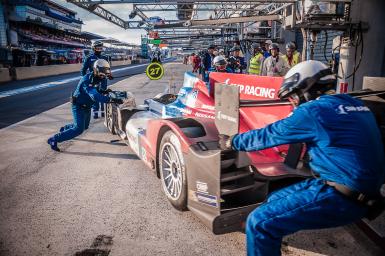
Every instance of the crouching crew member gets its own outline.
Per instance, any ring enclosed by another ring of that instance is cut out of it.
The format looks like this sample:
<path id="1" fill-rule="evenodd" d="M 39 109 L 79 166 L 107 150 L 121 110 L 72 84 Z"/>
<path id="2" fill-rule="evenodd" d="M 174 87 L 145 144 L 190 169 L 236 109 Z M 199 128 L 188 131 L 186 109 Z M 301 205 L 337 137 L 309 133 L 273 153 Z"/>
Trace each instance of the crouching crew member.
<path id="1" fill-rule="evenodd" d="M 238 151 L 251 151 L 260 150 L 284 144 L 299 143 L 305 143 L 310 157 L 310 167 L 320 177 L 309 179 L 281 189 L 270 195 L 267 201 L 250 213 L 246 222 L 247 249 L 248 255 L 270 256 L 281 255 L 281 246 L 282 238 L 299 230 L 329 228 L 349 224 L 373 213 L 373 202 L 380 201 L 375 199 L 380 195 L 380 188 L 384 181 L 385 175 L 385 165 L 384 152 L 380 133 L 373 114 L 361 101 L 345 94 L 328 95 L 332 90 L 335 81 L 335 77 L 327 66 L 321 62 L 309 60 L 296 65 L 287 73 L 278 94 L 281 99 L 289 99 L 296 108 L 289 117 L 271 124 L 263 128 L 236 135 L 230 138 L 224 135 L 220 136 L 219 144 L 222 149 L 231 148 Z"/>
<path id="2" fill-rule="evenodd" d="M 100 41 L 95 41 L 92 43 L 92 47 L 93 53 L 87 56 L 84 60 L 81 71 L 81 76 L 83 76 L 93 71 L 93 65 L 95 61 L 99 59 L 103 59 L 108 61 L 108 58 L 102 54 L 103 50 L 103 43 Z M 93 116 L 96 120 L 99 116 L 98 115 L 99 109 L 101 112 L 101 116 L 104 117 L 104 105 L 99 103 L 100 102 L 94 102 L 96 103 L 92 106 L 93 112 Z M 100 88 L 104 90 L 108 89 L 107 88 L 107 80 L 105 80 L 101 82 Z M 112 76 L 107 77 L 111 80 Z"/>
<path id="3" fill-rule="evenodd" d="M 100 88 L 101 84 L 106 82 L 107 77 L 111 75 L 111 71 L 109 63 L 105 59 L 100 59 L 95 61 L 93 67 L 93 72 L 89 73 L 82 77 L 71 97 L 73 119 L 73 123 L 65 126 L 60 129 L 60 132 L 49 138 L 47 142 L 53 150 L 60 151 L 56 143 L 58 143 L 69 140 L 81 134 L 89 126 L 91 113 L 91 107 L 95 102 L 106 103 L 114 102 L 118 103 L 122 103 L 122 99 L 114 99 L 104 95 L 108 90 L 104 91 Z"/>

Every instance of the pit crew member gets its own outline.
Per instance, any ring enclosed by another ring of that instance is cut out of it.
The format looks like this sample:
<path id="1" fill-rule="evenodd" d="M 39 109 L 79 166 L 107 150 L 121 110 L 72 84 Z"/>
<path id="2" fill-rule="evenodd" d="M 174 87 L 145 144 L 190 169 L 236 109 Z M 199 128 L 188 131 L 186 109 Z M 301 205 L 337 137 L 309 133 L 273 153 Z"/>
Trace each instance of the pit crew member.
<path id="1" fill-rule="evenodd" d="M 247 247 L 248 255 L 270 256 L 281 255 L 281 243 L 283 237 L 301 230 L 310 229 L 330 228 L 348 224 L 359 220 L 371 212 L 373 199 L 377 197 L 385 177 L 385 167 L 384 152 L 380 133 L 373 114 L 361 101 L 345 94 L 327 95 L 331 92 L 336 78 L 324 63 L 317 61 L 307 61 L 298 64 L 287 73 L 278 94 L 281 99 L 289 99 L 296 108 L 289 117 L 271 124 L 263 128 L 236 135 L 231 138 L 221 135 L 220 144 L 221 148 L 232 148 L 238 151 L 254 151 L 272 147 L 283 144 L 300 143 L 305 143 L 310 157 L 310 167 L 317 174 L 318 178 L 311 178 L 279 190 L 270 195 L 266 202 L 249 214 L 246 225 Z"/>
<path id="2" fill-rule="evenodd" d="M 108 61 L 108 58 L 102 54 L 103 50 L 103 43 L 100 41 L 95 41 L 92 43 L 92 47 L 93 53 L 87 56 L 84 60 L 81 70 L 81 76 L 82 76 L 86 75 L 88 71 L 89 73 L 93 71 L 93 65 L 96 60 L 100 59 L 104 59 Z M 95 102 L 95 103 L 92 108 L 93 110 L 93 118 L 97 119 L 99 117 L 98 113 L 100 109 L 101 111 L 101 116 L 104 117 L 104 105 L 99 103 L 100 102 Z M 101 89 L 106 90 L 107 88 L 107 80 L 103 80 L 101 84 Z M 110 76 L 109 79 L 112 79 L 112 76 Z"/>
<path id="3" fill-rule="evenodd" d="M 49 138 L 47 142 L 50 146 L 52 150 L 60 151 L 56 143 L 58 143 L 69 140 L 83 133 L 84 130 L 88 128 L 90 122 L 91 110 L 91 106 L 96 102 L 107 103 L 111 102 L 122 103 L 122 99 L 116 99 L 103 95 L 109 90 L 103 91 L 101 85 L 111 74 L 110 64 L 105 59 L 99 59 L 94 62 L 93 68 L 93 72 L 87 74 L 81 78 L 71 98 L 73 119 L 73 123 L 60 128 L 60 132 Z"/>

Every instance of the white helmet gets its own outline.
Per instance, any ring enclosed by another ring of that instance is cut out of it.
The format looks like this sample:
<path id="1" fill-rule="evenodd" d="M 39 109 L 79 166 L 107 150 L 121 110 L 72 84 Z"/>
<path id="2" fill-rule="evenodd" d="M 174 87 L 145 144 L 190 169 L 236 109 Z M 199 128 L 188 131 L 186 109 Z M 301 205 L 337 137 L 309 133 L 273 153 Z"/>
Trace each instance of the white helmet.
<path id="1" fill-rule="evenodd" d="M 110 65 L 106 60 L 102 59 L 99 59 L 94 62 L 93 67 L 94 75 L 97 76 L 103 76 L 107 77 L 111 76 L 111 70 Z"/>
<path id="2" fill-rule="evenodd" d="M 265 41 L 265 44 L 267 44 L 271 45 L 273 43 L 271 39 L 270 41 L 269 39 Z"/>
<path id="3" fill-rule="evenodd" d="M 222 66 L 227 64 L 227 62 L 225 58 L 221 55 L 217 56 L 213 59 L 213 65 L 216 66 Z"/>
<path id="4" fill-rule="evenodd" d="M 315 98 L 327 91 L 333 89 L 336 78 L 329 67 L 325 64 L 319 61 L 312 60 L 308 60 L 300 63 L 296 65 L 288 71 L 284 78 L 284 80 L 278 93 L 279 99 L 286 99 L 292 95 L 296 94 L 301 97 L 302 97 L 307 101 Z"/>

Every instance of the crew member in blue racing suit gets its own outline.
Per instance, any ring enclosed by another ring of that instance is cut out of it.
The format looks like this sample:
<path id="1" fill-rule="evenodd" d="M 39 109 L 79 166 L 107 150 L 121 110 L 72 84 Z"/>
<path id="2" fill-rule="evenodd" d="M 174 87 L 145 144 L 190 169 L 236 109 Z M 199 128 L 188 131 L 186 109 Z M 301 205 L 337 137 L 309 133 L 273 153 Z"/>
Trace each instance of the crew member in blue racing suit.
<path id="1" fill-rule="evenodd" d="M 60 151 L 56 143 L 58 143 L 69 140 L 81 134 L 84 130 L 88 128 L 90 122 L 91 106 L 96 102 L 107 103 L 111 102 L 122 103 L 122 99 L 116 99 L 103 95 L 109 90 L 103 91 L 99 87 L 107 78 L 111 73 L 110 66 L 108 62 L 102 58 L 94 62 L 93 72 L 89 73 L 82 77 L 71 98 L 72 107 L 72 111 L 74 122 L 71 124 L 66 125 L 60 129 L 60 132 L 49 138 L 47 142 L 53 150 Z"/>
<path id="2" fill-rule="evenodd" d="M 385 177 L 385 167 L 384 152 L 380 134 L 373 114 L 361 101 L 345 94 L 326 95 L 332 90 L 335 80 L 334 76 L 325 64 L 317 61 L 306 61 L 296 65 L 287 73 L 278 94 L 281 99 L 288 99 L 297 107 L 289 117 L 269 125 L 264 128 L 229 137 L 221 134 L 219 144 L 222 149 L 231 148 L 238 151 L 253 151 L 273 147 L 278 145 L 305 142 L 307 147 L 310 158 L 310 167 L 320 177 L 306 180 L 276 191 L 269 196 L 267 201 L 250 213 L 246 222 L 247 249 L 248 255 L 257 255 L 270 256 L 281 255 L 281 246 L 282 238 L 299 230 L 310 229 L 330 228 L 348 224 L 356 221 L 364 217 L 370 208 L 368 201 L 378 196 Z"/>
<path id="3" fill-rule="evenodd" d="M 92 43 L 92 47 L 93 53 L 87 56 L 84 60 L 81 70 L 81 76 L 85 76 L 87 73 L 91 73 L 93 70 L 93 65 L 95 61 L 99 59 L 103 59 L 108 61 L 108 58 L 102 54 L 103 48 L 103 43 L 100 41 L 95 41 Z M 99 110 L 101 110 L 101 116 L 104 117 L 104 105 L 96 101 L 92 107 L 93 111 L 93 116 L 96 120 L 99 116 L 98 115 Z M 105 79 L 101 82 L 100 87 L 103 91 L 107 89 L 107 80 Z M 109 79 L 112 79 L 112 76 L 110 76 Z"/>
<path id="4" fill-rule="evenodd" d="M 233 55 L 228 58 L 228 66 L 232 71 L 232 73 L 236 73 L 240 74 L 243 73 L 244 70 L 246 70 L 247 65 L 245 61 L 245 58 L 240 56 L 241 49 L 239 46 L 235 46 L 231 49 Z"/>
<path id="5" fill-rule="evenodd" d="M 202 80 L 206 82 L 210 81 L 209 80 L 209 74 L 210 70 L 212 67 L 212 62 L 215 57 L 214 54 L 214 52 L 216 48 L 214 45 L 210 45 L 208 48 L 207 52 L 205 52 L 202 58 L 201 68 L 202 70 Z"/>

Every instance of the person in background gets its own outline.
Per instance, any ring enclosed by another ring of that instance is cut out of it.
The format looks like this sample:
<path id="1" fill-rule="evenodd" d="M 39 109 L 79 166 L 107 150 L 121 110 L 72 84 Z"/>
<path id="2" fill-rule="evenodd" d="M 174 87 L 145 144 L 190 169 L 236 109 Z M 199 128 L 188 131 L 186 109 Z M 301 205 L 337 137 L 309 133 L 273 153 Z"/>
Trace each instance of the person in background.
<path id="1" fill-rule="evenodd" d="M 261 71 L 262 64 L 264 60 L 264 58 L 262 50 L 259 44 L 257 43 L 253 43 L 252 45 L 253 57 L 250 59 L 248 73 L 254 75 L 260 75 Z"/>
<path id="2" fill-rule="evenodd" d="M 197 73 L 200 68 L 201 63 L 201 59 L 199 55 L 198 54 L 194 56 L 193 63 L 193 71 L 191 72 L 196 73 Z"/>
<path id="3" fill-rule="evenodd" d="M 296 53 L 295 46 L 292 42 L 286 44 L 286 53 L 283 57 L 287 63 L 289 67 L 290 68 L 296 65 L 300 62 L 301 62 L 300 58 L 300 54 L 299 53 L 294 55 L 295 51 Z"/>
<path id="4" fill-rule="evenodd" d="M 263 76 L 284 76 L 288 70 L 288 65 L 285 59 L 281 56 L 279 52 L 279 48 L 278 44 L 274 43 L 273 42 L 270 46 L 270 52 L 271 56 L 264 60 L 262 67 L 261 74 Z"/>
<path id="5" fill-rule="evenodd" d="M 101 86 L 110 75 L 111 77 L 111 71 L 109 63 L 103 59 L 97 59 L 93 65 L 93 71 L 83 76 L 80 80 L 75 90 L 72 94 L 71 98 L 73 119 L 73 123 L 64 126 L 60 128 L 60 132 L 49 138 L 47 142 L 50 146 L 52 150 L 60 151 L 57 145 L 58 143 L 69 140 L 82 134 L 84 130 L 88 129 L 90 121 L 91 111 L 91 107 L 95 102 L 108 103 L 114 102 L 122 104 L 122 100 L 110 98 L 111 97 L 104 95 L 109 92 L 101 87 Z"/>
<path id="6" fill-rule="evenodd" d="M 81 75 L 82 77 L 88 73 L 92 72 L 93 70 L 93 65 L 96 60 L 101 59 L 108 61 L 108 58 L 102 54 L 103 50 L 103 42 L 99 41 L 94 41 L 92 44 L 92 48 L 93 52 L 85 58 L 81 69 Z M 101 116 L 104 117 L 104 105 L 99 102 L 95 102 L 92 108 L 93 110 L 93 118 L 96 119 L 99 117 L 99 110 L 101 110 Z M 101 88 L 104 90 L 108 89 L 107 88 L 107 80 L 103 80 L 101 84 Z M 112 75 L 107 78 L 112 79 Z"/>
<path id="7" fill-rule="evenodd" d="M 210 71 L 215 72 L 233 73 L 232 69 L 228 67 L 227 62 L 224 56 L 218 55 L 220 56 L 216 56 L 213 61 L 213 66 Z"/>
<path id="8" fill-rule="evenodd" d="M 302 57 L 300 51 L 299 53 L 297 45 L 295 41 L 292 41 L 291 44 L 294 45 L 294 50 L 293 55 L 295 59 L 298 59 L 298 63 L 302 61 Z"/>
<path id="9" fill-rule="evenodd" d="M 236 73 L 241 74 L 247 67 L 247 65 L 244 58 L 240 56 L 240 52 L 241 50 L 239 46 L 236 46 L 231 49 L 232 53 L 228 60 L 228 65 L 231 69 L 233 73 Z"/>
<path id="10" fill-rule="evenodd" d="M 194 71 L 194 65 L 195 53 L 191 53 L 190 57 L 189 58 L 189 63 Z"/>
<path id="11" fill-rule="evenodd" d="M 270 50 L 270 44 L 271 46 L 272 42 L 271 40 L 266 40 L 263 47 L 262 46 L 263 54 L 265 59 L 271 56 L 270 52 L 269 48 Z"/>
<path id="12" fill-rule="evenodd" d="M 209 80 L 209 72 L 212 66 L 212 60 L 213 60 L 215 56 L 213 54 L 216 48 L 214 45 L 210 45 L 208 48 L 207 52 L 205 52 L 204 56 L 202 59 L 202 71 L 203 81 L 208 82 Z"/>

